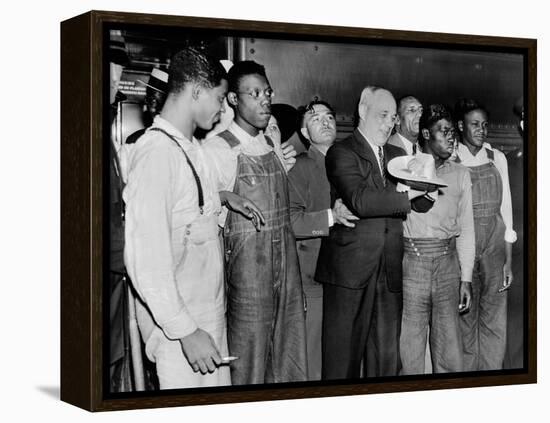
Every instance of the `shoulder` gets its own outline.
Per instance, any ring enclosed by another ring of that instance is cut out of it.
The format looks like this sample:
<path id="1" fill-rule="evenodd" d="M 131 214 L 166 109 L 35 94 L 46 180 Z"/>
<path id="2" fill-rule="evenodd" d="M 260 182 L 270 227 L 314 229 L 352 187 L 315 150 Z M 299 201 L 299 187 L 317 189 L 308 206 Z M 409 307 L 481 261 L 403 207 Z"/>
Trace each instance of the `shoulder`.
<path id="1" fill-rule="evenodd" d="M 227 141 L 222 138 L 218 135 L 216 135 L 205 139 L 202 143 L 202 144 L 205 149 L 212 150 L 219 150 L 217 149 L 226 150 L 231 150 L 232 148 Z"/>
<path id="2" fill-rule="evenodd" d="M 387 144 L 389 145 L 393 145 L 399 147 L 403 146 L 402 145 L 402 142 L 398 134 L 396 132 L 389 137 Z"/>
<path id="3" fill-rule="evenodd" d="M 296 163 L 289 172 L 289 177 L 299 175 L 303 175 L 313 170 L 315 166 L 315 161 L 308 156 L 307 152 L 304 152 L 296 156 Z"/>
<path id="4" fill-rule="evenodd" d="M 386 147 L 390 156 L 395 157 L 406 155 L 406 151 L 400 147 L 389 143 L 386 143 Z"/>

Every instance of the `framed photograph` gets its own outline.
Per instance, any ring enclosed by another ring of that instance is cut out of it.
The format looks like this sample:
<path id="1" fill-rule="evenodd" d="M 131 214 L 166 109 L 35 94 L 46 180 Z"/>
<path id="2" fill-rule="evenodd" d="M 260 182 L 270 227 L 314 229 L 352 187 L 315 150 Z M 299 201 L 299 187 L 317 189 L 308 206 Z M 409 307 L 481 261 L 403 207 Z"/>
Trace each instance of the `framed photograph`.
<path id="1" fill-rule="evenodd" d="M 96 11 L 61 22 L 61 400 L 91 411 L 96 411 L 535 383 L 537 375 L 536 302 L 536 40 L 528 39 Z"/>

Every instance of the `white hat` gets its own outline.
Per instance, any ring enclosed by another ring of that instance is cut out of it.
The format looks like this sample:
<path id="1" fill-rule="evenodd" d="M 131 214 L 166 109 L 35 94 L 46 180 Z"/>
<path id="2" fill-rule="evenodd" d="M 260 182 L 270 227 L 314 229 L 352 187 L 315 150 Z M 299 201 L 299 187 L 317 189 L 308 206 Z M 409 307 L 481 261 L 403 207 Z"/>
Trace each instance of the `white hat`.
<path id="1" fill-rule="evenodd" d="M 148 82 L 142 81 L 144 80 L 138 79 L 137 81 L 153 89 L 162 93 L 166 93 L 167 91 L 168 73 L 157 68 L 153 68 L 149 78 Z"/>
<path id="2" fill-rule="evenodd" d="M 429 154 L 419 153 L 415 155 L 397 157 L 391 160 L 388 164 L 388 170 L 390 174 L 400 180 L 407 181 L 417 182 L 430 185 L 447 186 L 448 184 L 441 179 L 436 177 L 435 166 L 435 162 L 433 156 Z"/>

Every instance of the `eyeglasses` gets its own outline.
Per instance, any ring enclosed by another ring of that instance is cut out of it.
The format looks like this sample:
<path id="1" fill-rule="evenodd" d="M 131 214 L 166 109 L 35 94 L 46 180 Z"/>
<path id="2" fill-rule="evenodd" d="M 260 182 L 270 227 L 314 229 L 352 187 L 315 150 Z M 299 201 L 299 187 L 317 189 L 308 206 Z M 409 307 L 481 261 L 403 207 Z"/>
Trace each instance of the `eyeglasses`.
<path id="1" fill-rule="evenodd" d="M 252 90 L 253 91 L 246 92 L 238 91 L 238 93 L 242 94 L 246 94 L 253 98 L 254 100 L 258 100 L 262 95 L 267 99 L 272 99 L 275 95 L 274 91 L 270 87 L 263 90 L 261 90 L 257 88 Z"/>

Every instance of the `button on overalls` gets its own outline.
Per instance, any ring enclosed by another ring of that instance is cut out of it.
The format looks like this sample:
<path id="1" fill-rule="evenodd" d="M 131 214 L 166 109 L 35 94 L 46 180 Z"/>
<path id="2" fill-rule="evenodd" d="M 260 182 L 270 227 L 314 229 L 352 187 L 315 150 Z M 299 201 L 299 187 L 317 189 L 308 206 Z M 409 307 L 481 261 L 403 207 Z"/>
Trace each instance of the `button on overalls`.
<path id="1" fill-rule="evenodd" d="M 505 226 L 500 212 L 503 188 L 500 173 L 493 163 L 494 153 L 487 149 L 487 154 L 490 162 L 481 166 L 469 167 L 472 184 L 472 197 L 476 244 L 476 255 L 473 274 L 472 289 L 472 304 L 469 312 L 461 315 L 461 327 L 464 350 L 464 371 L 501 369 L 503 364 L 506 342 L 507 308 L 507 291 L 498 293 L 503 281 L 503 267 L 505 263 Z"/>
<path id="2" fill-rule="evenodd" d="M 307 379 L 305 320 L 303 296 L 295 239 L 291 228 L 288 195 L 287 177 L 283 167 L 274 152 L 259 156 L 239 155 L 234 192 L 254 202 L 264 215 L 265 224 L 258 233 L 250 221 L 236 212 L 229 212 L 224 231 L 227 265 L 227 312 L 229 353 L 240 358 L 231 363 L 232 384 L 246 384 L 303 381 Z M 240 142 L 232 133 L 226 131 L 219 135 L 233 148 Z"/>

